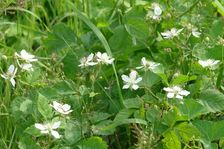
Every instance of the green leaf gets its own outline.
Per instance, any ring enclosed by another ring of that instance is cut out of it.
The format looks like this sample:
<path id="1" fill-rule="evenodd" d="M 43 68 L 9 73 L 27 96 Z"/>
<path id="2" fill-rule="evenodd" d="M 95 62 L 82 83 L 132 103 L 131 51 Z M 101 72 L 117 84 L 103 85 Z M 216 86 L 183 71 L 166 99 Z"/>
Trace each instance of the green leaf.
<path id="1" fill-rule="evenodd" d="M 144 19 L 145 17 L 145 11 L 143 7 L 138 6 L 133 8 L 125 14 L 124 19 L 126 28 L 130 35 L 131 35 L 136 38 L 142 39 L 146 39 L 149 35 L 149 27 L 147 23 L 146 23 Z"/>
<path id="2" fill-rule="evenodd" d="M 210 112 L 205 109 L 207 108 L 204 108 L 204 106 L 195 100 L 191 99 L 187 99 L 183 101 L 183 104 L 180 104 L 177 106 L 179 110 L 181 115 L 183 116 L 187 116 L 187 117 L 189 120 L 201 115 Z"/>
<path id="3" fill-rule="evenodd" d="M 81 139 L 82 135 L 82 133 L 81 126 L 78 126 L 71 123 L 67 123 L 65 127 L 64 136 L 65 136 L 66 144 L 71 145 L 77 142 Z"/>
<path id="4" fill-rule="evenodd" d="M 20 106 L 20 111 L 24 112 L 22 113 L 27 113 L 27 114 L 31 112 L 32 110 L 32 101 L 28 99 L 27 99 L 21 103 Z"/>
<path id="5" fill-rule="evenodd" d="M 111 114 L 100 112 L 94 112 L 93 114 L 92 112 L 89 118 L 92 124 L 93 122 L 93 124 L 96 123 L 97 123 L 101 121 L 105 120 L 110 117 L 111 117 Z"/>
<path id="6" fill-rule="evenodd" d="M 202 92 L 199 98 L 199 102 L 205 107 L 206 107 L 209 112 L 214 112 L 212 113 L 218 112 L 224 110 L 224 97 L 223 93 L 219 92 L 218 90 L 210 89 L 208 90 L 206 90 Z"/>
<path id="7" fill-rule="evenodd" d="M 196 120 L 192 122 L 195 127 L 200 131 L 201 135 L 201 137 L 207 141 L 211 141 L 209 142 L 216 140 L 220 139 L 220 138 L 224 137 L 224 121 L 212 122 L 213 121 L 200 120 Z"/>
<path id="8" fill-rule="evenodd" d="M 197 78 L 197 76 L 191 76 L 183 75 L 179 75 L 173 79 L 171 83 L 173 85 L 179 85 L 190 81 L 198 79 Z"/>
<path id="9" fill-rule="evenodd" d="M 25 136 L 21 138 L 20 139 L 18 144 L 18 148 L 21 149 L 41 149 L 40 145 L 36 142 L 29 136 Z"/>
<path id="10" fill-rule="evenodd" d="M 63 70 L 66 76 L 71 79 L 74 79 L 76 73 L 78 69 L 79 60 L 76 56 L 74 52 L 71 51 L 67 53 L 63 60 L 63 64 L 64 64 Z"/>
<path id="11" fill-rule="evenodd" d="M 200 137 L 200 133 L 198 129 L 193 125 L 189 123 L 185 122 L 182 123 L 174 127 L 174 130 L 179 138 L 181 140 L 185 141 L 187 143 L 193 139 L 198 138 Z"/>
<path id="12" fill-rule="evenodd" d="M 132 99 L 128 99 L 124 100 L 124 106 L 127 108 L 140 108 L 141 104 L 142 106 L 143 101 L 141 99 L 137 98 L 130 98 Z"/>
<path id="13" fill-rule="evenodd" d="M 217 7 L 219 13 L 223 16 L 224 16 L 224 7 L 218 0 L 214 0 L 212 3 L 214 7 Z"/>
<path id="14" fill-rule="evenodd" d="M 53 114 L 52 112 L 52 108 L 50 106 L 48 102 L 48 99 L 46 97 L 39 93 L 38 99 L 37 102 L 37 106 L 38 110 L 45 119 L 47 119 L 52 118 Z"/>
<path id="15" fill-rule="evenodd" d="M 143 77 L 143 81 L 140 82 L 140 85 L 150 88 L 151 87 L 160 81 L 161 81 L 161 77 L 154 73 L 150 71 L 146 71 Z"/>
<path id="16" fill-rule="evenodd" d="M 119 112 L 114 119 L 114 121 L 123 121 L 123 120 L 128 118 L 129 117 L 134 113 L 135 109 L 123 109 L 120 111 Z"/>
<path id="17" fill-rule="evenodd" d="M 81 142 L 79 146 L 78 144 L 79 149 L 107 149 L 108 146 L 107 145 L 105 141 L 103 141 L 103 139 L 99 137 L 94 136 L 92 137 L 91 137 Z"/>
<path id="18" fill-rule="evenodd" d="M 181 149 L 181 143 L 179 139 L 178 138 L 178 137 L 174 131 L 170 131 L 164 135 L 164 139 L 162 140 L 164 144 L 165 149 Z"/>
<path id="19" fill-rule="evenodd" d="M 52 30 L 52 32 L 48 34 L 48 37 L 44 40 L 44 44 L 47 48 L 49 50 L 53 52 L 53 51 L 57 51 L 61 50 L 65 48 L 70 48 L 75 46 L 77 41 L 76 35 L 74 33 L 69 27 L 64 24 L 60 23 L 60 24 L 55 25 Z"/>

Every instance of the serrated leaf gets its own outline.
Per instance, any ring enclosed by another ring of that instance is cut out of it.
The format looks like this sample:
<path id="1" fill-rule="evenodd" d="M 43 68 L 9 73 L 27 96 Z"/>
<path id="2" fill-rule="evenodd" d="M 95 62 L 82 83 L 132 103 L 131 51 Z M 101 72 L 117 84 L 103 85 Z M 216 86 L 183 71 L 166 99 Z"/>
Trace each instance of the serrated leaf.
<path id="1" fill-rule="evenodd" d="M 224 110 L 224 97 L 223 93 L 219 92 L 218 90 L 210 89 L 208 90 L 206 90 L 202 92 L 199 98 L 199 102 L 204 106 L 206 107 L 209 112 L 213 112 L 213 113 Z"/>
<path id="2" fill-rule="evenodd" d="M 217 122 L 202 120 L 196 120 L 192 122 L 195 127 L 200 131 L 202 138 L 208 141 L 212 141 L 217 140 L 223 137 L 224 137 L 224 121 L 217 121 Z"/>
<path id="3" fill-rule="evenodd" d="M 170 131 L 164 135 L 164 137 L 163 141 L 165 149 L 181 149 L 181 143 L 178 137 L 174 131 Z"/>
<path id="4" fill-rule="evenodd" d="M 52 112 L 52 108 L 50 106 L 48 102 L 48 99 L 46 97 L 41 94 L 38 95 L 37 106 L 38 110 L 45 119 L 47 119 L 52 118 L 53 114 Z"/>
<path id="5" fill-rule="evenodd" d="M 143 101 L 138 98 L 130 98 L 132 99 L 128 99 L 124 100 L 124 106 L 127 108 L 138 108 L 142 105 Z"/>
<path id="6" fill-rule="evenodd" d="M 48 34 L 48 36 L 44 41 L 44 45 L 51 51 L 58 51 L 64 48 L 70 48 L 75 46 L 76 44 L 77 39 L 75 34 L 74 33 L 69 27 L 64 24 L 60 23 L 60 24 L 55 25 L 52 30 L 52 32 Z"/>
<path id="7" fill-rule="evenodd" d="M 78 144 L 79 149 L 107 149 L 107 147 L 108 147 L 106 143 L 103 139 L 99 137 L 94 136 L 92 137 L 91 137 L 81 142 L 79 146 Z"/>
<path id="8" fill-rule="evenodd" d="M 64 134 L 66 141 L 67 144 L 70 145 L 71 145 L 77 142 L 81 139 L 82 135 L 82 133 L 81 126 L 78 126 L 71 123 L 67 123 L 65 127 L 65 131 Z"/>
<path id="9" fill-rule="evenodd" d="M 197 78 L 197 76 L 191 76 L 183 75 L 179 75 L 173 79 L 171 83 L 173 85 L 177 85 L 185 83 L 190 81 L 198 79 Z"/>
<path id="10" fill-rule="evenodd" d="M 207 108 L 204 108 L 204 106 L 195 100 L 191 99 L 187 99 L 185 100 L 184 100 L 183 104 L 180 104 L 177 106 L 179 110 L 181 115 L 186 116 L 187 116 L 187 117 L 189 120 L 201 115 L 210 112 L 205 109 Z"/>
<path id="11" fill-rule="evenodd" d="M 22 111 L 24 113 L 29 113 L 31 111 L 32 107 L 32 101 L 28 99 L 24 101 L 20 104 L 20 111 Z"/>

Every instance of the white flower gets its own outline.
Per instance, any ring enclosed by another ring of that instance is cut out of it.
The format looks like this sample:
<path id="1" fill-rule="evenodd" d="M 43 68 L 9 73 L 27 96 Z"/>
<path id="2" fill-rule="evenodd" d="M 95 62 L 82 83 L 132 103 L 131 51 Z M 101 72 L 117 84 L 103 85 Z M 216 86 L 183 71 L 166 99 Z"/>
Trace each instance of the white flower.
<path id="1" fill-rule="evenodd" d="M 124 81 L 125 85 L 124 84 L 123 89 L 126 89 L 131 88 L 135 90 L 136 90 L 140 87 L 137 85 L 142 79 L 142 77 L 137 77 L 137 71 L 133 70 L 132 70 L 130 74 L 128 75 L 130 76 L 124 75 L 121 76 L 123 81 Z"/>
<path id="2" fill-rule="evenodd" d="M 205 68 L 205 67 L 209 67 L 210 69 L 214 69 L 216 65 L 221 61 L 218 60 L 209 59 L 205 60 L 199 60 L 198 62 L 201 66 Z"/>
<path id="3" fill-rule="evenodd" d="M 6 73 L 2 74 L 1 73 L 1 77 L 2 77 L 7 80 L 11 80 L 10 81 L 13 87 L 15 87 L 16 82 L 15 82 L 14 78 L 16 77 L 15 74 L 16 76 L 17 69 L 14 65 L 10 65 Z"/>
<path id="4" fill-rule="evenodd" d="M 114 60 L 115 59 L 110 57 L 110 55 L 109 57 L 107 53 L 105 53 L 97 52 L 96 54 L 96 58 L 99 63 L 106 64 L 112 64 L 112 63 Z"/>
<path id="5" fill-rule="evenodd" d="M 177 30 L 176 28 L 172 28 L 172 29 L 161 33 L 161 35 L 162 35 L 164 39 L 171 39 L 179 35 L 180 33 L 183 29 L 184 28 Z"/>
<path id="6" fill-rule="evenodd" d="M 77 66 L 82 67 L 93 66 L 97 64 L 96 62 L 93 62 L 94 54 L 91 53 L 88 57 L 83 57 L 80 61 L 80 65 Z"/>
<path id="7" fill-rule="evenodd" d="M 156 69 L 154 68 L 158 66 L 161 64 L 150 61 L 146 60 L 146 59 L 144 56 L 141 60 L 141 65 L 143 65 L 135 68 L 138 69 L 144 68 L 146 70 L 151 70 Z"/>
<path id="8" fill-rule="evenodd" d="M 199 38 L 201 34 L 200 31 L 199 33 L 197 28 L 192 28 L 192 35 L 197 38 Z"/>
<path id="9" fill-rule="evenodd" d="M 20 64 L 18 63 L 21 69 L 22 68 L 24 70 L 29 71 L 33 71 L 33 67 L 32 64 L 27 63 L 23 64 Z"/>
<path id="10" fill-rule="evenodd" d="M 59 127 L 61 123 L 59 120 L 58 122 L 50 123 L 43 124 L 37 123 L 35 123 L 35 127 L 40 130 L 41 133 L 46 134 L 50 134 L 56 138 L 57 139 L 61 138 L 60 137 L 59 133 L 54 129 L 60 128 Z"/>
<path id="11" fill-rule="evenodd" d="M 25 50 L 21 50 L 19 55 L 16 51 L 15 54 L 15 55 L 22 59 L 23 60 L 29 63 L 32 62 L 37 61 L 37 60 L 34 55 L 33 55 L 29 53 Z"/>
<path id="12" fill-rule="evenodd" d="M 167 97 L 170 98 L 174 98 L 183 99 L 183 96 L 186 96 L 190 94 L 190 92 L 186 90 L 184 90 L 180 87 L 178 86 L 175 86 L 171 87 L 167 87 L 166 89 L 166 87 L 162 89 L 165 90 L 167 93 L 168 91 Z"/>
<path id="13" fill-rule="evenodd" d="M 56 102 L 58 101 L 53 101 L 53 105 L 49 105 L 51 106 L 58 112 L 62 114 L 66 114 L 65 115 L 70 113 L 74 110 L 70 110 L 71 108 L 71 106 L 67 104 L 63 104 Z"/>
<path id="14" fill-rule="evenodd" d="M 160 20 L 162 12 L 162 10 L 159 5 L 160 4 L 154 3 L 152 5 L 153 12 L 152 10 L 149 10 L 146 16 L 147 17 L 152 18 L 154 20 Z"/>

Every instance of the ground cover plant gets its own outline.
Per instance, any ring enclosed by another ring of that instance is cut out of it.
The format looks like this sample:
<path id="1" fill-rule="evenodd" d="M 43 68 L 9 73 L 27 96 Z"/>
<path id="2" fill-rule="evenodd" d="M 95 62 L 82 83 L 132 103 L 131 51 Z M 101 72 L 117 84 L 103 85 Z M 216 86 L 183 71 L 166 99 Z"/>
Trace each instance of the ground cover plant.
<path id="1" fill-rule="evenodd" d="M 224 54 L 224 0 L 219 0 L 0 0 L 0 143 L 0 149 L 124 149 L 219 149 L 224 148 L 224 66 L 223 62 Z"/>

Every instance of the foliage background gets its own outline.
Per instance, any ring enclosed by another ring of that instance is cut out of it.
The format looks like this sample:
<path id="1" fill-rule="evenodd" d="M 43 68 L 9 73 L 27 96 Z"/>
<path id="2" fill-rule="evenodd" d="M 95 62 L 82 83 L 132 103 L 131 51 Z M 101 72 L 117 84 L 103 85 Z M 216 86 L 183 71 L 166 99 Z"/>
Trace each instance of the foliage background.
<path id="1" fill-rule="evenodd" d="M 0 62 L 2 74 L 10 64 L 15 62 L 14 52 L 26 49 L 37 56 L 39 60 L 33 72 L 29 73 L 20 72 L 16 78 L 17 84 L 16 88 L 12 88 L 4 79 L 0 79 L 0 148 L 18 148 L 22 149 L 55 148 L 69 149 L 74 148 L 89 148 L 93 149 L 116 148 L 150 148 L 165 148 L 169 149 L 190 148 L 206 148 L 210 149 L 223 148 L 224 130 L 223 112 L 224 108 L 223 56 L 224 14 L 223 0 L 161 0 L 153 1 L 131 0 L 19 0 L 2 0 L 0 4 Z M 126 74 L 139 65 L 143 56 L 151 60 L 162 64 L 164 68 L 155 72 L 138 72 L 144 79 L 140 90 L 136 91 L 128 90 L 122 90 L 121 74 Z M 105 52 L 114 56 L 115 60 L 114 66 L 107 66 L 85 69 L 78 68 L 79 58 L 98 51 Z M 40 135 L 34 127 L 34 123 L 53 119 L 58 120 L 63 120 L 61 131 L 64 137 L 58 141 L 50 137 Z M 181 84 L 192 93 L 181 103 L 174 99 L 167 100 L 163 87 Z M 68 117 L 55 116 L 49 105 L 54 100 L 69 103 L 73 108 L 74 112 Z M 162 18 L 160 22 L 145 19 L 147 11 L 153 2 L 159 3 L 163 10 Z M 198 63 L 198 59 L 207 59 L 209 58 L 221 60 L 219 67 L 213 71 L 201 67 Z M 172 40 L 164 40 L 160 33 L 173 27 L 185 29 L 179 37 Z M 186 27 L 189 23 L 200 29 L 202 34 L 199 39 L 191 36 L 191 31 Z"/>

